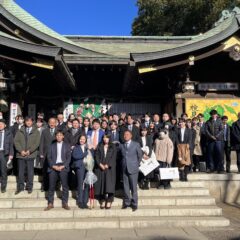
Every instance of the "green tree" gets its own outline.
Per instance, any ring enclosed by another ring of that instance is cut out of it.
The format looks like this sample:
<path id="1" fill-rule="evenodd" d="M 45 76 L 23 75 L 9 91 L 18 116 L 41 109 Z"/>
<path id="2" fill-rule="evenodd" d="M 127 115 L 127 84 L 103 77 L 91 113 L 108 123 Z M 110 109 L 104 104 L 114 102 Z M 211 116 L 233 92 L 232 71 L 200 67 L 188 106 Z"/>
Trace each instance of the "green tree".
<path id="1" fill-rule="evenodd" d="M 147 36 L 180 35 L 193 35 L 197 34 L 202 33 L 210 29 L 213 25 L 220 17 L 221 11 L 225 9 L 232 10 L 236 6 L 240 6 L 240 0 L 137 0 L 138 12 L 138 16 L 134 20 L 132 26 L 132 35 Z"/>

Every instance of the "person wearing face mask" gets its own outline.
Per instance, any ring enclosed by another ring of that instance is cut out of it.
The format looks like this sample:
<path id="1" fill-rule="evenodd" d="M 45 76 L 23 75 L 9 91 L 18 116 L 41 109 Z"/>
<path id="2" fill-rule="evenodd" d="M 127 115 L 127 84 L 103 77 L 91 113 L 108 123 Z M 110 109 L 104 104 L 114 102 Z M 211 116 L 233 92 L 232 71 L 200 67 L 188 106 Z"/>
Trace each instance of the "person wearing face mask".
<path id="1" fill-rule="evenodd" d="M 3 118 L 3 114 L 4 113 L 0 112 L 0 120 L 4 119 Z"/>

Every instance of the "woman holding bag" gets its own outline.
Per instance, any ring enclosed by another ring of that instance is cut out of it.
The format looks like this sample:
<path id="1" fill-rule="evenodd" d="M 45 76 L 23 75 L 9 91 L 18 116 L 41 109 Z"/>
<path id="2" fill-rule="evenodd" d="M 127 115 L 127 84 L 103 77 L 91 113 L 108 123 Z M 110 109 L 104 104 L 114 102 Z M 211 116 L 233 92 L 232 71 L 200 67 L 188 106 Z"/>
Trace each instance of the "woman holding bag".
<path id="1" fill-rule="evenodd" d="M 72 163 L 71 167 L 74 169 L 76 175 L 77 181 L 77 204 L 79 208 L 83 209 L 87 209 L 89 207 L 87 206 L 88 200 L 88 194 L 89 188 L 88 190 L 88 185 L 84 183 L 85 176 L 86 174 L 86 170 L 84 164 L 84 159 L 88 154 L 88 150 L 86 142 L 87 142 L 87 139 L 85 135 L 81 135 L 79 139 L 79 144 L 77 144 L 74 148 L 72 152 Z"/>
<path id="2" fill-rule="evenodd" d="M 114 144 L 110 142 L 110 135 L 105 134 L 103 137 L 103 141 L 97 148 L 95 154 L 95 162 L 96 162 L 94 171 L 96 175 L 98 180 L 95 184 L 95 194 L 97 197 L 100 203 L 100 208 L 103 209 L 110 209 L 113 201 L 114 200 L 114 196 L 116 180 L 116 164 L 117 150 Z"/>
<path id="3" fill-rule="evenodd" d="M 160 137 L 155 140 L 154 149 L 154 151 L 157 159 L 160 165 L 158 169 L 157 168 L 159 176 L 160 175 L 159 170 L 160 172 L 160 168 L 167 168 L 172 162 L 174 149 L 172 141 L 169 137 L 169 133 L 167 129 L 164 129 L 160 131 L 159 136 Z M 170 181 L 171 180 L 161 180 L 161 175 L 159 178 L 159 184 L 157 188 L 160 189 L 162 188 L 167 189 L 171 188 Z"/>

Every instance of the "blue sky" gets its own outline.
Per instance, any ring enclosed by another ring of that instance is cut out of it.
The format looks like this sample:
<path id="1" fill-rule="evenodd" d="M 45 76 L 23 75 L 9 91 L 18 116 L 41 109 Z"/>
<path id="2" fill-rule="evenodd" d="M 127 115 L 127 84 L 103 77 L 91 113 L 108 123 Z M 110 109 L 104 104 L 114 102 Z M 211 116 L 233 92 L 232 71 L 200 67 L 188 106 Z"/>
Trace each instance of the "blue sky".
<path id="1" fill-rule="evenodd" d="M 38 19 L 48 26 L 61 34 L 84 35 L 131 35 L 131 25 L 134 18 L 137 14 L 136 0 L 37 0 L 15 0 L 15 2 Z"/>

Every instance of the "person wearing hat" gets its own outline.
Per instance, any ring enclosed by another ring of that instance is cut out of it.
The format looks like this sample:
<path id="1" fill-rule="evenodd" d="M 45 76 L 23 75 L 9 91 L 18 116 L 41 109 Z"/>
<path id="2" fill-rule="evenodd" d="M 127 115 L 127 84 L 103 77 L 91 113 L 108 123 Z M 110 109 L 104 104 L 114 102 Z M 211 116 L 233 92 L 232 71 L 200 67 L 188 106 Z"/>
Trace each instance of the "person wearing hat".
<path id="1" fill-rule="evenodd" d="M 219 118 L 218 113 L 216 110 L 211 110 L 210 115 L 212 116 L 211 117 L 206 123 L 205 129 L 207 138 L 207 172 L 210 173 L 216 171 L 218 171 L 218 173 L 223 173 L 224 171 L 224 127 L 221 119 Z"/>
<path id="2" fill-rule="evenodd" d="M 8 130 L 6 128 L 6 124 L 4 119 L 0 119 L 0 164 L 1 184 L 1 192 L 4 193 L 6 192 L 7 182 L 7 164 L 8 164 L 12 161 L 14 153 L 13 144 L 13 137 L 12 133 Z"/>

